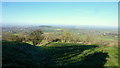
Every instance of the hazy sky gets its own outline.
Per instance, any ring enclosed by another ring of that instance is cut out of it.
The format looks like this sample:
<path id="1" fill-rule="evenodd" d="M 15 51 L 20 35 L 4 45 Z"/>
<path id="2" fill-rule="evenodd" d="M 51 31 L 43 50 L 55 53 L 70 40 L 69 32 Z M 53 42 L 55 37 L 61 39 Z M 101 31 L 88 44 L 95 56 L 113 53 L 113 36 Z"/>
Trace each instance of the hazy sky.
<path id="1" fill-rule="evenodd" d="M 0 0 L 3 2 L 118 2 L 120 0 Z"/>
<path id="2" fill-rule="evenodd" d="M 63 25 L 92 25 L 109 26 L 117 26 L 118 24 L 118 3 L 116 2 L 6 2 L 2 3 L 2 11 L 3 17 L 2 15 L 3 25 L 15 24 L 26 25 L 50 24 Z"/>

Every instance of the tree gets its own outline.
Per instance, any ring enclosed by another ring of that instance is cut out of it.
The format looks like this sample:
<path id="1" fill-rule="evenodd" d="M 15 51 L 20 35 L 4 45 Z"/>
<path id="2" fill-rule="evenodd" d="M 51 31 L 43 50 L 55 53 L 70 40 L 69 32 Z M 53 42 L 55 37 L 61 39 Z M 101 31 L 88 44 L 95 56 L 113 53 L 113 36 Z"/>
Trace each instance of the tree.
<path id="1" fill-rule="evenodd" d="M 76 34 L 71 34 L 70 41 L 71 42 L 76 43 L 80 42 L 80 37 Z"/>
<path id="2" fill-rule="evenodd" d="M 70 42 L 72 34 L 66 31 L 65 31 L 61 34 L 61 38 L 60 36 L 62 42 Z"/>
<path id="3" fill-rule="evenodd" d="M 55 33 L 47 33 L 49 34 L 44 34 L 44 39 L 48 42 L 55 42 L 59 41 L 58 35 L 57 37 Z"/>
<path id="4" fill-rule="evenodd" d="M 80 39 L 78 35 L 77 34 L 73 34 L 67 31 L 64 31 L 61 35 L 61 37 L 60 38 L 62 42 L 68 42 L 75 43 L 80 42 Z"/>
<path id="5" fill-rule="evenodd" d="M 11 41 L 15 41 L 19 38 L 11 33 L 7 32 L 3 32 L 2 35 L 2 40 Z"/>
<path id="6" fill-rule="evenodd" d="M 26 35 L 22 32 L 18 33 L 19 34 L 15 37 L 17 37 L 16 41 L 22 42 L 25 41 L 25 36 L 23 35 Z"/>
<path id="7" fill-rule="evenodd" d="M 37 45 L 39 43 L 43 40 L 43 35 L 42 37 L 43 32 L 40 30 L 34 30 L 36 31 L 32 31 L 29 35 L 30 42 L 31 40 L 33 43 L 33 45 Z"/>

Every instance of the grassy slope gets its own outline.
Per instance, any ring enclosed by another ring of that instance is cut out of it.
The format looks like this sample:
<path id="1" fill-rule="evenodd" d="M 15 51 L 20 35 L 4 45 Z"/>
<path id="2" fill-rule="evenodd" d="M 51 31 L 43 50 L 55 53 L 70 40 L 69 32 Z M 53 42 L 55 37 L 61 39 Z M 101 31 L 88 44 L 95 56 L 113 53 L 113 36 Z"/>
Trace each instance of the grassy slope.
<path id="1" fill-rule="evenodd" d="M 101 46 L 100 47 L 96 45 L 84 45 L 69 43 L 52 43 L 47 46 L 31 46 L 30 44 L 17 42 L 13 42 L 3 41 L 2 43 L 3 53 L 2 57 L 3 61 L 3 66 L 20 66 L 18 67 L 38 66 L 42 67 L 43 66 L 116 66 L 118 65 L 117 60 L 118 56 L 117 48 Z"/>

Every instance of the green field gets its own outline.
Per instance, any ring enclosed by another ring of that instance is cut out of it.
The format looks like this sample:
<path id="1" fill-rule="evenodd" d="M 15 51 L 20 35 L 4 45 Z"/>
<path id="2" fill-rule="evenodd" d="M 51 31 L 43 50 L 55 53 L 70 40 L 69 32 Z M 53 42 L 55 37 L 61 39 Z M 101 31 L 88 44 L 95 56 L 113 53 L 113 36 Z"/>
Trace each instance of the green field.
<path id="1" fill-rule="evenodd" d="M 97 66 L 101 67 L 106 66 L 118 66 L 118 49 L 115 47 L 102 46 L 94 45 L 87 45 L 68 43 L 51 43 L 46 46 L 32 46 L 31 44 L 18 42 L 2 41 L 2 50 L 3 54 L 2 55 L 3 67 L 30 67 L 34 66 L 41 67 L 46 67 L 63 66 L 69 67 L 74 66 L 82 66 L 80 67 L 89 66 Z"/>

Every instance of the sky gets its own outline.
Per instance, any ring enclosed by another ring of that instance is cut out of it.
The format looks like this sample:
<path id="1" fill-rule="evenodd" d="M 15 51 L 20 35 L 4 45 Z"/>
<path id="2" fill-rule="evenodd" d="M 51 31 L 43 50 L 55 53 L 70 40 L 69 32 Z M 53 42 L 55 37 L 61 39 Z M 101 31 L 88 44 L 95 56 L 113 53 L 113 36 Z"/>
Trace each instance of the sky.
<path id="1" fill-rule="evenodd" d="M 3 2 L 118 2 L 120 0 L 0 0 Z"/>
<path id="2" fill-rule="evenodd" d="M 2 5 L 2 24 L 5 25 L 12 25 L 10 24 L 19 25 L 42 25 L 46 24 L 51 25 L 83 25 L 106 26 L 118 26 L 118 3 L 116 2 L 3 2 Z"/>

